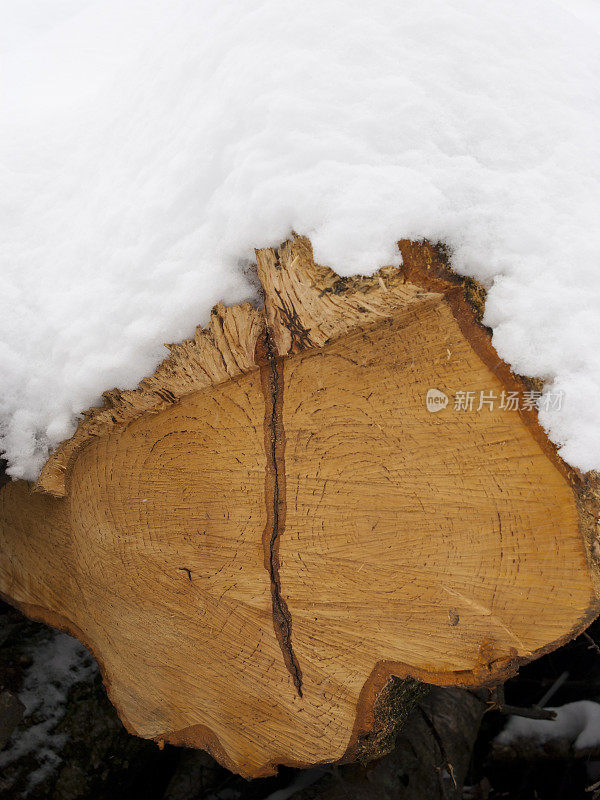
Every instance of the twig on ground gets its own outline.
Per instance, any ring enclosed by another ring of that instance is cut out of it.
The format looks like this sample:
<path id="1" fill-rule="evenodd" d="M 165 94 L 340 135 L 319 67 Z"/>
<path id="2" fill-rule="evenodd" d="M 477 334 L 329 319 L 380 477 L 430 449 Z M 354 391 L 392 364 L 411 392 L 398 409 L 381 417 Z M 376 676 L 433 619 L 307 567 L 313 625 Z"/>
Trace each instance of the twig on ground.
<path id="1" fill-rule="evenodd" d="M 556 712 L 536 705 L 529 708 L 525 708 L 499 703 L 495 701 L 489 701 L 487 711 L 494 710 L 504 714 L 529 718 L 533 719 L 552 720 L 556 718 Z"/>
<path id="2" fill-rule="evenodd" d="M 586 631 L 581 635 L 590 643 L 587 649 L 595 651 L 600 656 L 600 647 L 590 635 Z"/>
<path id="3" fill-rule="evenodd" d="M 564 671 L 554 682 L 536 705 L 543 708 L 549 701 L 552 697 L 565 682 L 569 676 L 569 671 Z"/>

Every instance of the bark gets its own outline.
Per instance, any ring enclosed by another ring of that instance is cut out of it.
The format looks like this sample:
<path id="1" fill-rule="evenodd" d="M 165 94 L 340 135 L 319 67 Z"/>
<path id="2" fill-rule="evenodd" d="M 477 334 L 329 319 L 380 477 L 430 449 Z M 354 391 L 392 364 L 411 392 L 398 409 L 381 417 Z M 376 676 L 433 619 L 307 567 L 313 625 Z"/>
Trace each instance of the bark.
<path id="1" fill-rule="evenodd" d="M 4 748 L 13 731 L 21 720 L 23 716 L 24 709 L 23 705 L 14 694 L 8 691 L 4 691 L 0 693 L 0 751 Z"/>
<path id="2" fill-rule="evenodd" d="M 294 795 L 295 800 L 425 800 L 461 800 L 463 787 L 475 742 L 485 708 L 484 693 L 479 696 L 468 690 L 433 688 L 424 699 L 420 700 L 398 735 L 395 747 L 390 754 L 368 765 L 356 764 L 334 768 L 306 790 Z"/>

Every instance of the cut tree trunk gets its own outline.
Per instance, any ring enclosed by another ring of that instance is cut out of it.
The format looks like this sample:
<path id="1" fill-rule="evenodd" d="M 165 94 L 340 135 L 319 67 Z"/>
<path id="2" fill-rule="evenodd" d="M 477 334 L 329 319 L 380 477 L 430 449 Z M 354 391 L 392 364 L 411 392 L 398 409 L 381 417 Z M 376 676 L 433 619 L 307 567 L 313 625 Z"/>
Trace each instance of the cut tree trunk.
<path id="1" fill-rule="evenodd" d="M 191 340 L 170 347 L 170 357 L 134 391 L 106 393 L 104 407 L 87 412 L 73 437 L 52 453 L 35 488 L 21 481 L 5 485 L 0 495 L 0 592 L 25 613 L 73 633 L 96 654 L 111 698 L 128 729 L 145 737 L 209 749 L 226 766 L 247 776 L 267 775 L 279 764 L 303 766 L 377 756 L 390 710 L 383 690 L 392 675 L 443 685 L 476 686 L 502 681 L 523 663 L 575 636 L 598 614 L 597 495 L 590 482 L 562 462 L 524 402 L 517 411 L 499 407 L 502 393 L 525 394 L 525 384 L 498 358 L 477 318 L 478 287 L 449 273 L 440 250 L 424 243 L 401 242 L 404 267 L 383 269 L 372 278 L 343 279 L 313 262 L 310 243 L 299 236 L 275 250 L 257 250 L 258 274 L 265 292 L 265 308 L 216 306 L 210 325 Z M 425 400 L 432 389 L 451 398 L 445 407 L 430 412 Z M 477 398 L 473 410 L 456 410 L 454 400 L 461 391 Z M 476 411 L 481 392 L 497 401 Z"/>

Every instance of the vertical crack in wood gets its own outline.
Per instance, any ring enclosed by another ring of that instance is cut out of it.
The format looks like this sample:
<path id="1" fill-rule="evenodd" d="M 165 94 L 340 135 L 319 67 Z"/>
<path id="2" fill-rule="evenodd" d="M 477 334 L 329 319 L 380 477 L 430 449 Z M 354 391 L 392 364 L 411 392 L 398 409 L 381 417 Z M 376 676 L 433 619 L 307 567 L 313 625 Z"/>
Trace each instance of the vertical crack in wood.
<path id="1" fill-rule="evenodd" d="M 263 337 L 257 344 L 257 361 L 260 365 L 261 380 L 265 403 L 265 448 L 267 459 L 265 490 L 267 518 L 263 539 L 265 563 L 270 579 L 274 630 L 280 645 L 286 667 L 291 675 L 298 694 L 302 698 L 302 672 L 292 645 L 292 618 L 285 599 L 281 592 L 279 553 L 279 542 L 285 528 L 286 502 L 285 485 L 285 435 L 282 416 L 283 392 L 283 359 L 277 357 L 275 347 L 268 327 Z"/>

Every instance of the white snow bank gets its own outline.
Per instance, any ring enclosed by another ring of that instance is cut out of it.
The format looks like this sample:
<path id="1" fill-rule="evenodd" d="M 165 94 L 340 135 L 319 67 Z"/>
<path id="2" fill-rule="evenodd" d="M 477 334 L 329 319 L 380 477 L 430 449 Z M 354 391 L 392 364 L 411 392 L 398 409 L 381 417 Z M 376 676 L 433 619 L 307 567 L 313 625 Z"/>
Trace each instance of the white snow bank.
<path id="1" fill-rule="evenodd" d="M 278 244 L 293 230 L 311 236 L 317 259 L 346 276 L 400 261 L 395 242 L 404 236 L 444 241 L 454 249 L 454 266 L 490 286 L 486 322 L 494 328 L 494 345 L 516 370 L 548 379 L 551 390 L 566 392 L 562 410 L 544 412 L 542 418 L 566 459 L 582 470 L 600 466 L 600 194 L 598 138 L 600 76 L 598 0 L 370 0 L 237 0 L 225 4 L 219 0 L 2 0 L 2 87 L 0 103 L 0 270 L 1 441 L 13 476 L 35 479 L 49 449 L 73 432 L 75 415 L 96 402 L 104 388 L 131 388 L 166 355 L 161 343 L 190 335 L 216 301 L 238 302 L 254 294 L 242 268 L 253 259 L 253 248 Z"/>
<path id="2" fill-rule="evenodd" d="M 570 703 L 560 707 L 551 707 L 547 709 L 556 712 L 556 718 L 552 720 L 542 720 L 511 716 L 504 730 L 496 737 L 495 742 L 500 745 L 509 745 L 520 739 L 529 739 L 542 743 L 555 739 L 566 739 L 573 743 L 575 749 L 584 749 L 600 746 L 600 704 L 585 700 Z"/>

